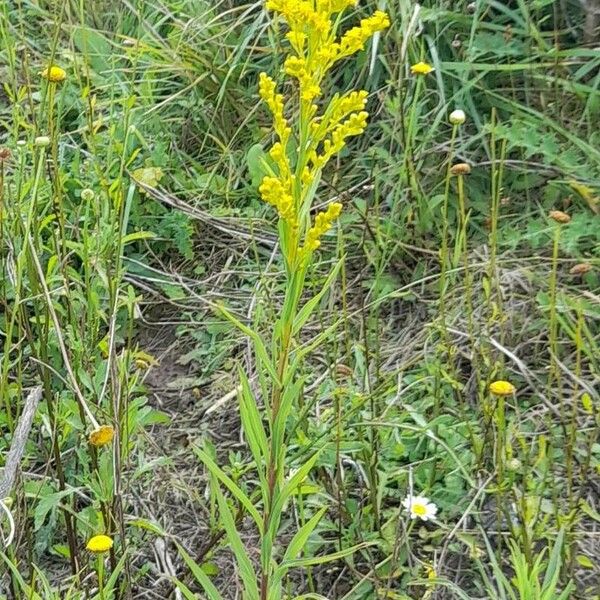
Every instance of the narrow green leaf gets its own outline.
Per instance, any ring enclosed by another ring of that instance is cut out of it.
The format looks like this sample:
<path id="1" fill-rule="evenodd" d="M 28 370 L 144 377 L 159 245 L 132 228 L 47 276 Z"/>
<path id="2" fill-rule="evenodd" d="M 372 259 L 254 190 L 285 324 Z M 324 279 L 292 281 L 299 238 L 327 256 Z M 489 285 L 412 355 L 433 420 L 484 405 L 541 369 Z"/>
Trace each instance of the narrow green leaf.
<path id="1" fill-rule="evenodd" d="M 28 600 L 43 600 L 25 581 L 17 568 L 7 556 L 2 552 L 0 552 L 0 557 L 5 563 L 11 571 L 13 576 L 18 583 L 20 588 L 27 596 Z"/>
<path id="2" fill-rule="evenodd" d="M 240 413 L 243 429 L 255 462 L 256 469 L 261 483 L 261 491 L 263 494 L 263 502 L 267 502 L 267 493 L 268 487 L 264 465 L 268 463 L 269 454 L 267 437 L 265 432 L 260 414 L 257 407 L 255 399 L 245 372 L 240 368 L 241 389 L 240 396 Z"/>
<path id="3" fill-rule="evenodd" d="M 323 507 L 307 522 L 298 530 L 290 542 L 282 560 L 286 561 L 295 559 L 300 552 L 306 545 L 310 536 L 327 510 L 327 507 Z"/>
<path id="4" fill-rule="evenodd" d="M 310 557 L 292 560 L 282 564 L 280 568 L 286 567 L 288 569 L 299 567 L 314 566 L 312 565 L 324 564 L 342 559 L 366 547 L 374 545 L 374 542 L 364 542 L 353 546 L 324 556 Z"/>
<path id="5" fill-rule="evenodd" d="M 330 288 L 337 276 L 343 263 L 343 259 L 341 259 L 329 275 L 322 288 L 314 297 L 307 301 L 299 312 L 294 321 L 293 330 L 294 335 L 298 333 L 314 311 L 323 297 Z"/>
<path id="6" fill-rule="evenodd" d="M 196 454 L 202 461 L 213 475 L 223 484 L 244 507 L 254 520 L 261 534 L 263 527 L 263 521 L 261 516 L 250 500 L 246 495 L 216 463 L 212 459 L 204 450 L 194 445 L 193 449 Z"/>
<path id="7" fill-rule="evenodd" d="M 543 587 L 544 589 L 551 586 L 555 587 L 560 573 L 560 568 L 561 556 L 565 532 L 562 528 L 558 534 L 549 557 L 548 564 L 546 568 L 545 576 L 543 582 Z"/>
<path id="8" fill-rule="evenodd" d="M 248 553 L 243 544 L 235 525 L 235 522 L 222 491 L 218 488 L 217 495 L 221 520 L 227 534 L 228 540 L 236 559 L 237 564 L 240 571 L 240 575 L 244 583 L 245 591 L 248 596 L 248 600 L 258 600 L 259 596 L 259 592 L 257 582 L 257 576 L 248 557 Z"/>
<path id="9" fill-rule="evenodd" d="M 271 511 L 272 518 L 269 524 L 269 531 L 266 535 L 270 535 L 272 539 L 276 536 L 284 504 L 292 494 L 302 483 L 314 466 L 320 454 L 321 450 L 319 450 L 308 459 L 288 481 L 284 484 L 272 506 Z"/>
<path id="10" fill-rule="evenodd" d="M 200 584 L 208 596 L 210 600 L 222 600 L 222 597 L 208 576 L 186 551 L 181 545 L 176 543 L 179 553 L 199 584 Z M 176 581 L 178 588 L 180 582 Z M 195 599 L 196 595 L 191 597 Z"/>
<path id="11" fill-rule="evenodd" d="M 218 305 L 217 308 L 221 313 L 239 329 L 252 340 L 258 357 L 269 373 L 275 385 L 281 385 L 275 368 L 268 355 L 266 349 L 262 340 L 258 333 L 254 331 L 240 321 L 229 311 L 223 305 Z"/>
<path id="12" fill-rule="evenodd" d="M 257 466 L 259 466 L 260 459 L 266 460 L 268 456 L 268 442 L 266 433 L 262 423 L 262 419 L 257 407 L 256 401 L 252 392 L 249 381 L 245 372 L 240 367 L 239 371 L 242 388 L 241 399 L 241 406 L 246 416 L 247 422 L 243 423 L 250 443 L 255 445 L 255 451 L 251 446 L 251 450 L 256 454 L 254 457 L 257 462 Z M 252 440 L 249 439 L 252 435 Z"/>

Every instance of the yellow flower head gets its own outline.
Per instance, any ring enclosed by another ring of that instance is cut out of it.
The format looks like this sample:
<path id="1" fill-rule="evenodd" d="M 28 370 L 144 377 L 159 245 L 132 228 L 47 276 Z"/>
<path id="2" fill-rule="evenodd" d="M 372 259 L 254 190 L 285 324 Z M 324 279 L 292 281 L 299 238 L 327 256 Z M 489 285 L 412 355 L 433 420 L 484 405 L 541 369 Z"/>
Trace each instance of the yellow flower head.
<path id="1" fill-rule="evenodd" d="M 51 65 L 42 72 L 41 75 L 44 78 L 53 83 L 58 83 L 62 82 L 66 79 L 67 75 L 65 70 L 60 67 L 55 65 Z"/>
<path id="2" fill-rule="evenodd" d="M 411 73 L 414 75 L 427 75 L 434 71 L 434 68 L 429 64 L 424 62 L 420 62 L 411 66 Z"/>
<path id="3" fill-rule="evenodd" d="M 99 427 L 90 433 L 89 438 L 89 443 L 94 446 L 99 447 L 104 446 L 111 443 L 114 437 L 114 430 L 112 426 L 104 425 Z"/>
<path id="4" fill-rule="evenodd" d="M 91 537 L 88 542 L 86 546 L 87 550 L 93 553 L 99 554 L 107 552 L 113 547 L 113 541 L 110 537 L 106 535 L 101 534 Z"/>
<path id="5" fill-rule="evenodd" d="M 513 394 L 516 392 L 516 388 L 510 382 L 502 380 L 492 382 L 489 386 L 489 390 L 492 394 L 500 396 L 508 396 Z"/>

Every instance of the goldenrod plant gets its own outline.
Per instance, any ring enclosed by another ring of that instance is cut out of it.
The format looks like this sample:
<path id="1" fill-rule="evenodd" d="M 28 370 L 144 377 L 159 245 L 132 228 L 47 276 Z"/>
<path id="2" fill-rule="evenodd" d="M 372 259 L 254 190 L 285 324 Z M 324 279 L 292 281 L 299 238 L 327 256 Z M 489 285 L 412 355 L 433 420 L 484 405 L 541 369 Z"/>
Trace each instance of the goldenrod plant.
<path id="1" fill-rule="evenodd" d="M 277 541 L 284 506 L 313 468 L 319 456 L 319 448 L 302 464 L 292 470 L 288 460 L 287 439 L 303 383 L 300 369 L 312 346 L 298 344 L 299 333 L 338 273 L 339 265 L 334 267 L 321 290 L 303 304 L 305 278 L 325 235 L 336 223 L 343 209 L 340 202 L 317 203 L 316 199 L 323 170 L 329 161 L 345 147 L 351 137 L 361 135 L 367 124 L 367 90 L 353 90 L 326 100 L 323 92 L 326 75 L 337 63 L 364 49 L 368 39 L 390 25 L 385 12 L 377 11 L 340 35 L 339 30 L 344 10 L 355 5 L 354 0 L 268 0 L 266 7 L 276 19 L 282 19 L 287 25 L 285 58 L 281 75 L 290 81 L 294 96 L 286 99 L 274 78 L 265 73 L 260 73 L 259 94 L 272 115 L 275 140 L 264 163 L 266 172 L 259 189 L 262 198 L 276 209 L 279 219 L 279 239 L 285 270 L 285 297 L 281 313 L 272 327 L 273 335 L 269 342 L 222 310 L 252 338 L 261 394 L 256 396 L 247 374 L 241 371 L 240 409 L 243 428 L 252 454 L 260 485 L 260 500 L 256 502 L 231 480 L 202 449 L 197 452 L 212 474 L 233 496 L 253 518 L 261 539 L 260 573 L 256 573 L 236 529 L 234 516 L 224 493 L 219 491 L 218 500 L 221 517 L 244 584 L 245 596 L 248 600 L 278 600 L 283 597 L 283 583 L 289 569 L 340 558 L 354 549 L 342 549 L 330 556 L 298 558 L 326 509 L 319 510 L 294 534 L 286 548 L 280 550 Z M 206 576 L 199 579 L 212 599 L 221 597 Z"/>

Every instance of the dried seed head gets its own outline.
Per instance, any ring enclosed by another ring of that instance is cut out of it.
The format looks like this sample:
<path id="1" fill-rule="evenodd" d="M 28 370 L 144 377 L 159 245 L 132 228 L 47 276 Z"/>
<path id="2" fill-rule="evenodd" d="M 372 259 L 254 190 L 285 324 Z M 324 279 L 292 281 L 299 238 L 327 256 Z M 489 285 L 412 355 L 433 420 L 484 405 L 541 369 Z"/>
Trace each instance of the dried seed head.
<path id="1" fill-rule="evenodd" d="M 9 159 L 11 155 L 10 149 L 2 147 L 4 148 L 0 148 L 0 162 L 3 162 Z"/>
<path id="2" fill-rule="evenodd" d="M 471 173 L 471 166 L 467 163 L 457 163 L 451 167 L 450 171 L 452 175 L 458 176 L 467 175 Z"/>
<path id="3" fill-rule="evenodd" d="M 566 224 L 571 221 L 571 217 L 566 213 L 558 210 L 554 210 L 549 212 L 549 217 L 558 223 L 562 224 Z"/>
<path id="4" fill-rule="evenodd" d="M 581 276 L 591 271 L 593 266 L 589 263 L 580 263 L 575 265 L 570 269 L 569 273 L 572 275 Z"/>

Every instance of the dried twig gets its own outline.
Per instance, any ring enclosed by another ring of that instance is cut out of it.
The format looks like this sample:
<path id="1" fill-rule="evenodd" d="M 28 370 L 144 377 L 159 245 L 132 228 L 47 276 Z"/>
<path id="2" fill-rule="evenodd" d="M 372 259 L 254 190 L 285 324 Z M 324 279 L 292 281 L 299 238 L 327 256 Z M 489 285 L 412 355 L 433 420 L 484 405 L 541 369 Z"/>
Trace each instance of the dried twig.
<path id="1" fill-rule="evenodd" d="M 18 467 L 21 461 L 32 424 L 33 418 L 42 395 L 42 389 L 39 385 L 29 393 L 25 401 L 24 409 L 12 438 L 11 446 L 6 459 L 2 477 L 0 480 L 0 508 L 5 514 L 9 523 L 9 533 L 6 537 L 2 534 L 1 539 L 4 547 L 8 547 L 12 542 L 14 535 L 14 521 L 11 513 L 4 499 L 10 495 L 15 483 Z"/>
<path id="2" fill-rule="evenodd" d="M 39 385 L 30 392 L 25 401 L 24 409 L 12 439 L 11 446 L 6 459 L 3 476 L 0 480 L 0 499 L 6 498 L 11 492 L 14 485 L 18 467 L 20 463 L 36 410 L 42 395 L 42 389 Z"/>

